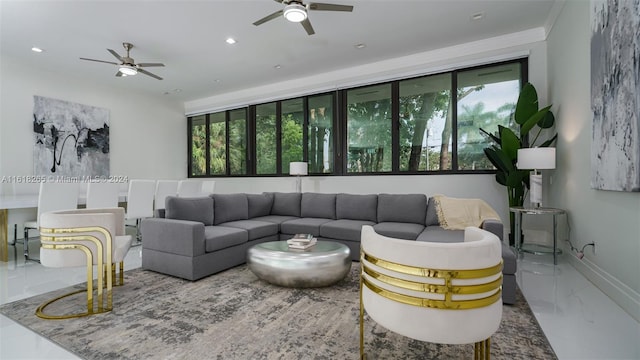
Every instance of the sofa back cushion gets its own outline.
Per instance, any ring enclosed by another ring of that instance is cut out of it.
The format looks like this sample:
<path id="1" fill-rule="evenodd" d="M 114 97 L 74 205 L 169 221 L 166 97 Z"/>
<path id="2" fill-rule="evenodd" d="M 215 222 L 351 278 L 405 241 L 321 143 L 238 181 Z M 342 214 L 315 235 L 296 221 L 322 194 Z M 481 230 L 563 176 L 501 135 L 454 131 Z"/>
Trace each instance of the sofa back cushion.
<path id="1" fill-rule="evenodd" d="M 336 194 L 310 193 L 303 193 L 301 201 L 301 217 L 317 218 L 336 219 Z"/>
<path id="2" fill-rule="evenodd" d="M 341 219 L 360 220 L 377 222 L 377 209 L 378 195 L 374 194 L 361 195 L 355 194 L 338 194 L 336 198 L 336 213 L 337 219 Z"/>
<path id="3" fill-rule="evenodd" d="M 426 217 L 426 226 L 437 226 L 439 225 L 439 221 L 435 202 L 435 198 L 431 197 L 428 200 L 427 206 Z"/>
<path id="4" fill-rule="evenodd" d="M 378 194 L 377 219 L 378 222 L 397 222 L 421 224 L 425 224 L 426 217 L 427 199 L 425 194 Z"/>
<path id="5" fill-rule="evenodd" d="M 183 198 L 175 196 L 168 196 L 165 200 L 165 218 L 170 219 L 194 221 L 201 222 L 206 226 L 214 225 L 214 199 L 207 196 L 203 197 Z"/>
<path id="6" fill-rule="evenodd" d="M 252 218 L 270 215 L 273 202 L 273 193 L 263 193 L 261 194 L 247 194 L 248 206 L 248 215 L 250 219 Z"/>
<path id="7" fill-rule="evenodd" d="M 277 193 L 272 193 L 274 197 L 273 202 L 271 210 L 271 215 L 275 215 L 292 216 L 300 217 L 301 213 L 301 193 L 283 193 L 275 192 Z"/>
<path id="8" fill-rule="evenodd" d="M 248 206 L 248 202 L 246 194 L 242 193 L 236 194 L 215 194 L 211 195 L 214 200 L 214 210 L 215 214 L 214 223 L 216 225 L 230 221 L 243 220 L 247 220 L 249 215 Z"/>

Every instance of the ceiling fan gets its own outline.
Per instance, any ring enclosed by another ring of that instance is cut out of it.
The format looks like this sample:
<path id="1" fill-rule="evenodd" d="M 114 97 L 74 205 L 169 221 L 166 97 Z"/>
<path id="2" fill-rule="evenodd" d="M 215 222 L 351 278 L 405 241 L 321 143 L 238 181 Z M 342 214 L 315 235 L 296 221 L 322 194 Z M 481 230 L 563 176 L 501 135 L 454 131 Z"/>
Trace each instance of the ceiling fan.
<path id="1" fill-rule="evenodd" d="M 308 10 L 329 11 L 340 11 L 351 12 L 354 6 L 311 2 L 307 4 L 300 0 L 273 0 L 285 5 L 284 9 L 275 12 L 253 23 L 253 25 L 258 26 L 266 22 L 274 19 L 282 15 L 289 21 L 301 23 L 308 35 L 313 35 L 315 32 L 308 18 Z"/>
<path id="2" fill-rule="evenodd" d="M 130 51 L 133 46 L 132 44 L 126 42 L 122 44 L 126 51 L 126 56 L 120 56 L 118 53 L 111 49 L 107 49 L 110 53 L 120 61 L 119 63 L 107 61 L 85 58 L 79 58 L 82 60 L 92 61 L 117 65 L 119 68 L 115 76 L 119 77 L 126 76 L 132 76 L 141 73 L 162 81 L 162 78 L 142 68 L 145 67 L 164 67 L 164 64 L 160 63 L 140 63 L 136 64 L 133 58 L 130 57 Z"/>

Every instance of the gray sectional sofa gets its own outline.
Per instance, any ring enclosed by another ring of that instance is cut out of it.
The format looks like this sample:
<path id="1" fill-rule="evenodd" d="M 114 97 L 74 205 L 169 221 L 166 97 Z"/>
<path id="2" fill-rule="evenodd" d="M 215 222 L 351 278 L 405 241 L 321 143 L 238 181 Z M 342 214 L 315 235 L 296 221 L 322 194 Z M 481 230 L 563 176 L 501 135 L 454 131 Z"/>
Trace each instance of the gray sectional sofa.
<path id="1" fill-rule="evenodd" d="M 167 197 L 165 210 L 156 217 L 143 220 L 141 224 L 142 244 L 142 268 L 190 280 L 196 280 L 238 265 L 245 263 L 247 248 L 261 242 L 290 239 L 296 233 L 309 233 L 321 240 L 337 241 L 350 247 L 352 260 L 358 261 L 360 253 L 360 233 L 362 225 L 371 225 L 381 235 L 415 241 L 458 242 L 463 240 L 463 230 L 446 230 L 439 226 L 434 201 L 423 194 L 371 194 L 277 193 L 255 194 L 215 194 L 207 197 L 191 198 Z M 513 251 L 503 241 L 503 302 L 510 304 L 515 303 L 515 287 L 516 258 Z M 481 226 L 502 239 L 503 225 L 500 221 L 488 220 Z"/>

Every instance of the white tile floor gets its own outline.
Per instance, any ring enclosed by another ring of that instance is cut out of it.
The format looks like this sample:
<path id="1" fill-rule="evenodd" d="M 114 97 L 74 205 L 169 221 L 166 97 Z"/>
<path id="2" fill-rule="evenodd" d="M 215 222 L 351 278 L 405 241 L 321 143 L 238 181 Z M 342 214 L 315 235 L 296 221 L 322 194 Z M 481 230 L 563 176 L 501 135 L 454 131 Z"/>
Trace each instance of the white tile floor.
<path id="1" fill-rule="evenodd" d="M 562 256 L 557 266 L 553 267 L 551 257 L 527 255 L 519 261 L 517 278 L 520 286 L 557 355 L 561 360 L 612 359 L 640 360 L 640 324 L 632 318 L 575 270 Z M 84 281 L 84 269 L 51 269 L 32 262 L 25 264 L 19 254 L 22 246 L 18 245 L 18 262 L 0 263 L 0 304 L 11 302 Z M 74 355 L 3 316 L 0 315 L 0 359 L 78 359 Z M 126 270 L 141 266 L 140 247 L 133 247 L 125 260 Z"/>

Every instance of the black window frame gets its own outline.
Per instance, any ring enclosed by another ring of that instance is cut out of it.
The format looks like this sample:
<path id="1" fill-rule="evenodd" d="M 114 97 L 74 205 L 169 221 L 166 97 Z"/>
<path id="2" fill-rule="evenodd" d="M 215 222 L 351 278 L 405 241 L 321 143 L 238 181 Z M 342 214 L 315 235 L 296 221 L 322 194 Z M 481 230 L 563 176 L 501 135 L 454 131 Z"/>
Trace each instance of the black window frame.
<path id="1" fill-rule="evenodd" d="M 456 94 L 458 73 L 516 63 L 520 63 L 520 89 L 528 80 L 528 57 L 514 59 L 456 69 L 425 75 L 402 78 L 332 91 L 299 96 L 225 110 L 226 134 L 226 175 L 210 175 L 210 115 L 221 111 L 204 114 L 206 131 L 206 175 L 192 175 L 192 137 L 193 119 L 202 116 L 202 114 L 187 117 L 187 168 L 189 178 L 228 177 L 275 177 L 288 176 L 289 171 L 282 166 L 282 124 L 282 102 L 302 98 L 303 106 L 303 161 L 308 161 L 309 98 L 313 97 L 330 95 L 331 101 L 333 149 L 333 173 L 309 173 L 309 175 L 324 176 L 420 175 L 467 174 L 492 174 L 497 170 L 458 170 L 458 100 Z M 400 83 L 407 80 L 422 78 L 442 74 L 451 74 L 451 106 L 452 110 L 451 151 L 451 169 L 437 170 L 400 171 L 400 130 L 399 105 Z M 347 93 L 352 90 L 383 84 L 391 84 L 391 150 L 392 154 L 391 171 L 383 172 L 347 172 Z M 267 103 L 276 103 L 276 174 L 256 174 L 256 107 Z M 229 130 L 230 112 L 245 109 L 246 117 L 246 174 L 230 175 L 229 156 Z"/>

